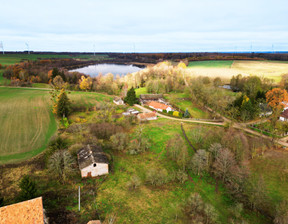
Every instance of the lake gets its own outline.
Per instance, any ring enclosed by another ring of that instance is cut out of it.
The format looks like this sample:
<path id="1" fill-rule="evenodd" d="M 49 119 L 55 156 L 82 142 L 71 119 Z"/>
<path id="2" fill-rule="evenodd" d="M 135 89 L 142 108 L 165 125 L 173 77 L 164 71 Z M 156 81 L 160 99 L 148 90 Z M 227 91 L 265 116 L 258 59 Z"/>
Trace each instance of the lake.
<path id="1" fill-rule="evenodd" d="M 101 73 L 104 75 L 108 73 L 112 73 L 115 77 L 118 73 L 120 76 L 135 72 L 144 69 L 133 65 L 128 65 L 110 64 L 95 64 L 97 65 L 92 65 L 76 69 L 70 70 L 70 72 L 74 72 L 74 71 L 86 74 L 91 76 L 92 77 L 96 77 Z"/>

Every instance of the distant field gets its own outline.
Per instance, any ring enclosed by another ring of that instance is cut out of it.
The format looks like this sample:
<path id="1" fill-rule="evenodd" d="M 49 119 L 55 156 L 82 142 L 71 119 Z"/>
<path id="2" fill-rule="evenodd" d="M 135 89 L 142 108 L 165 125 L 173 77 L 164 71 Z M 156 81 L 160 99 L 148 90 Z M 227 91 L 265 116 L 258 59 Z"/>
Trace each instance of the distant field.
<path id="1" fill-rule="evenodd" d="M 57 129 L 56 121 L 52 112 L 49 91 L 45 90 L 38 90 L 26 88 L 12 88 L 0 87 L 0 149 L 0 164 L 21 161 L 32 157 L 44 151 L 50 139 Z M 97 101 L 112 100 L 112 97 L 100 93 L 80 92 L 73 92 L 67 96 L 71 99 L 73 104 L 82 105 L 94 105 Z"/>
<path id="2" fill-rule="evenodd" d="M 13 64 L 18 63 L 24 60 L 28 60 L 47 59 L 68 58 L 78 58 L 83 60 L 87 59 L 92 60 L 96 60 L 105 59 L 109 58 L 109 56 L 105 54 L 97 55 L 72 55 L 66 54 L 68 55 L 49 54 L 6 54 L 4 55 L 0 54 L 0 64 L 5 65 L 9 65 Z"/>
<path id="3" fill-rule="evenodd" d="M 232 60 L 216 60 L 214 61 L 199 61 L 189 62 L 189 63 L 188 67 L 193 67 L 193 68 L 197 67 L 212 68 L 230 68 L 232 65 L 234 61 Z"/>
<path id="4" fill-rule="evenodd" d="M 194 62 L 190 62 L 188 68 L 187 67 L 188 74 L 195 76 L 207 76 L 212 78 L 219 77 L 225 80 L 230 80 L 233 75 L 241 74 L 244 76 L 251 75 L 255 75 L 272 79 L 276 82 L 279 82 L 281 79 L 281 75 L 288 73 L 288 62 L 270 61 L 246 61 L 236 60 L 234 61 L 208 61 Z"/>

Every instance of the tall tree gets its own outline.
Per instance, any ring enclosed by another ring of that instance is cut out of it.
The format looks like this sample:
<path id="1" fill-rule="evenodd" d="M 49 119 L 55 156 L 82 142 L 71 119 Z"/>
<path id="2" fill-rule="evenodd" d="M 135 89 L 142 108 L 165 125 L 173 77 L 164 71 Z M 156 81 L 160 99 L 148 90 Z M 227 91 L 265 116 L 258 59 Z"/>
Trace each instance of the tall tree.
<path id="1" fill-rule="evenodd" d="M 131 106 L 137 103 L 138 103 L 138 97 L 137 99 L 135 91 L 133 87 L 131 87 L 127 93 L 127 95 L 124 99 L 124 102 L 130 105 Z"/>
<path id="2" fill-rule="evenodd" d="M 283 110 L 284 106 L 283 102 L 287 102 L 288 100 L 288 95 L 286 90 L 284 89 L 277 88 L 273 88 L 273 89 L 267 92 L 266 95 L 266 100 L 269 106 L 273 108 L 273 110 Z"/>
<path id="3" fill-rule="evenodd" d="M 63 88 L 58 96 L 58 97 L 54 106 L 54 108 L 53 112 L 59 117 L 68 117 L 71 111 L 71 104 L 69 99 L 64 89 Z"/>

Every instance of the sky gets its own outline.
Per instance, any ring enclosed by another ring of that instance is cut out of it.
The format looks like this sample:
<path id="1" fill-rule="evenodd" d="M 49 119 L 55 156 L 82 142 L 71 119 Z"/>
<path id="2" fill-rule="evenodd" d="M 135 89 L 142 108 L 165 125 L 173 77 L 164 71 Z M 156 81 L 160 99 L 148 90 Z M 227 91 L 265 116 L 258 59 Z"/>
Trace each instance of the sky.
<path id="1" fill-rule="evenodd" d="M 47 1 L 35 0 L 1 0 L 0 5 L 0 40 L 3 44 L 4 50 L 11 51 L 22 51 L 27 50 L 27 42 L 31 51 L 80 52 L 194 52 L 239 51 L 288 51 L 288 0 L 140 0 L 51 0 Z"/>

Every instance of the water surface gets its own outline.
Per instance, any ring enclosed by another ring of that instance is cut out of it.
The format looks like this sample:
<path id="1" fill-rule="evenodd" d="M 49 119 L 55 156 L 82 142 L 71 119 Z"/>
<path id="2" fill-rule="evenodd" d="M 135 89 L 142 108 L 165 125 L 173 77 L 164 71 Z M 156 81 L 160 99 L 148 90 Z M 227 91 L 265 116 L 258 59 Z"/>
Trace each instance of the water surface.
<path id="1" fill-rule="evenodd" d="M 81 68 L 70 70 L 70 72 L 76 71 L 82 73 L 89 75 L 92 77 L 96 77 L 101 73 L 104 75 L 108 73 L 112 73 L 115 77 L 117 74 L 121 76 L 130 73 L 136 72 L 144 68 L 142 68 L 132 65 L 127 65 L 109 64 L 95 64 L 97 65 L 92 65 Z"/>

